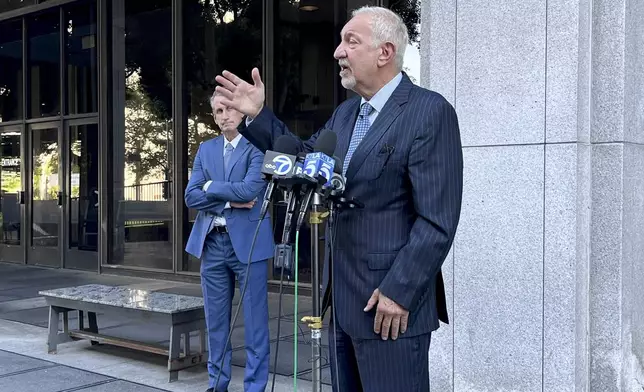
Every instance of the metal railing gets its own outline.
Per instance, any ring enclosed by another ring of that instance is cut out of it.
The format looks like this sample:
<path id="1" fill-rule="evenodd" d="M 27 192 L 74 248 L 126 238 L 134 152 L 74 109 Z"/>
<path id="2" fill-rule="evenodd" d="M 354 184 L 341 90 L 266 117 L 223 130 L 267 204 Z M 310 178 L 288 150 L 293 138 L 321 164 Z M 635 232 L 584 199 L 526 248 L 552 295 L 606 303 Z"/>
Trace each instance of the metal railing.
<path id="1" fill-rule="evenodd" d="M 131 201 L 168 201 L 171 197 L 171 193 L 172 181 L 161 181 L 152 183 L 133 185 L 124 187 L 124 200 Z"/>

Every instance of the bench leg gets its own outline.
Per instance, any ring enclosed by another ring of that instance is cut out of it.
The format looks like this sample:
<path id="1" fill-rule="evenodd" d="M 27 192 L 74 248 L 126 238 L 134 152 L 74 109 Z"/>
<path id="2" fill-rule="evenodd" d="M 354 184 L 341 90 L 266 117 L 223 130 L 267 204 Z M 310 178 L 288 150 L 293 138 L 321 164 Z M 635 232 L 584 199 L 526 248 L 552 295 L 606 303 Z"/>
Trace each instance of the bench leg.
<path id="1" fill-rule="evenodd" d="M 208 350 L 208 349 L 206 341 L 206 330 L 204 329 L 199 329 L 200 347 L 200 354 L 205 354 Z"/>
<path id="2" fill-rule="evenodd" d="M 80 310 L 78 310 L 78 330 L 80 331 L 84 331 L 84 311 Z"/>
<path id="3" fill-rule="evenodd" d="M 190 334 L 190 332 L 187 332 L 183 334 L 184 342 L 184 347 L 183 354 L 184 352 L 184 357 L 189 357 L 191 353 Z"/>
<path id="4" fill-rule="evenodd" d="M 56 354 L 57 350 L 58 338 L 58 329 L 60 314 L 56 308 L 50 305 L 49 312 L 48 339 L 48 354 Z"/>
<path id="5" fill-rule="evenodd" d="M 95 312 L 88 312 L 89 330 L 89 332 L 98 333 L 97 317 Z M 91 344 L 92 346 L 96 345 L 100 345 L 98 341 L 93 341 L 92 339 Z"/>
<path id="6" fill-rule="evenodd" d="M 172 326 L 171 329 L 169 351 L 168 365 L 169 375 L 169 382 L 178 381 L 178 370 L 173 370 L 172 361 L 180 359 L 181 344 L 181 330 L 176 326 Z"/>
<path id="7" fill-rule="evenodd" d="M 69 335 L 68 313 L 69 309 L 60 308 L 55 306 L 50 306 L 49 309 L 48 340 L 47 342 L 49 354 L 57 354 L 57 345 L 65 342 L 72 341 Z M 59 323 L 61 314 L 63 314 L 63 332 L 59 334 Z"/>

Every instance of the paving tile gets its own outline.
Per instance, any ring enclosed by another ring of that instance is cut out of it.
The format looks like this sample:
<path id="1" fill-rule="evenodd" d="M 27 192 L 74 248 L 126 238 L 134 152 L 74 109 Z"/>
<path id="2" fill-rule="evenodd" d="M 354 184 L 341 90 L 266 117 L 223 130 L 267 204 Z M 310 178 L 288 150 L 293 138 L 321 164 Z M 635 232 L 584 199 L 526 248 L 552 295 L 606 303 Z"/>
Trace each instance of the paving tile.
<path id="1" fill-rule="evenodd" d="M 0 350 L 0 377 L 6 375 L 14 373 L 21 372 L 28 370 L 46 367 L 55 366 L 53 363 L 36 359 L 29 357 L 4 351 Z"/>
<path id="2" fill-rule="evenodd" d="M 292 342 L 280 341 L 276 373 L 282 375 L 289 376 L 293 376 L 294 354 L 294 346 Z M 298 373 L 311 369 L 310 359 L 311 355 L 311 346 L 300 343 L 298 345 Z M 245 367 L 246 359 L 246 352 L 244 348 L 233 350 L 232 363 L 234 366 Z M 272 342 L 270 350 L 270 364 L 269 371 L 273 372 L 274 361 L 275 359 L 276 342 Z M 327 359 L 323 359 L 323 363 L 327 363 Z"/>
<path id="3" fill-rule="evenodd" d="M 106 383 L 102 384 L 80 389 L 76 390 L 79 392 L 112 392 L 116 391 L 121 392 L 163 392 L 163 390 L 121 380 L 116 380 Z"/>
<path id="4" fill-rule="evenodd" d="M 0 318 L 47 328 L 48 320 L 48 307 L 36 307 L 39 303 L 38 290 L 75 286 L 94 283 L 118 286 L 143 284 L 156 291 L 196 296 L 201 296 L 201 287 L 197 284 L 180 284 L 175 287 L 165 287 L 174 283 L 111 275 L 101 275 L 79 271 L 59 270 L 27 266 L 7 265 L 0 262 L 0 275 L 2 279 L 0 286 L 0 308 L 4 298 L 12 302 L 4 308 L 15 311 L 7 312 L 0 310 Z M 109 316 L 98 314 L 99 332 L 131 339 L 158 343 L 165 347 L 169 345 L 167 327 L 144 323 L 134 324 L 128 318 Z M 293 354 L 294 328 L 293 311 L 294 299 L 292 295 L 284 294 L 282 300 L 281 338 L 277 372 L 291 377 L 293 370 Z M 298 371 L 304 378 L 310 370 L 310 332 L 304 324 L 298 323 Z M 271 343 L 271 371 L 273 366 L 277 335 L 279 293 L 270 292 L 268 300 L 269 306 L 269 324 Z M 243 306 L 232 338 L 234 352 L 233 363 L 241 367 L 245 366 Z M 150 355 L 112 346 L 94 346 L 93 350 L 107 350 L 113 355 L 126 358 L 131 355 L 159 366 L 164 365 L 162 356 Z M 298 303 L 298 319 L 311 313 L 311 297 L 300 295 Z M 191 345 L 194 352 L 198 349 L 199 337 L 194 332 L 191 336 Z M 77 328 L 77 313 L 70 314 L 70 327 Z M 326 333 L 324 331 L 323 356 L 328 356 Z M 233 300 L 233 313 L 239 301 L 239 289 Z M 10 281 L 13 288 L 5 290 L 4 283 Z M 111 382 L 104 387 L 119 385 Z M 17 299 L 25 299 L 25 301 L 13 302 Z M 327 359 L 323 359 L 323 363 L 327 364 Z M 0 391 L 6 390 L 0 385 Z"/>
<path id="5" fill-rule="evenodd" d="M 47 306 L 44 298 L 40 297 L 35 297 L 33 298 L 19 299 L 11 301 L 7 301 L 0 303 L 0 314 L 23 310 L 28 310 Z"/>
<path id="6" fill-rule="evenodd" d="M 53 367 L 22 373 L 0 378 L 0 391 L 40 392 L 57 392 L 74 388 L 91 385 L 111 380 L 111 378 L 96 374 L 80 370 L 62 366 Z"/>
<path id="7" fill-rule="evenodd" d="M 331 385 L 332 381 L 331 376 L 331 372 L 330 367 L 331 366 L 327 365 L 321 368 L 321 380 L 322 384 L 324 384 Z M 309 371 L 301 373 L 298 377 L 298 379 L 304 379 L 302 380 L 312 381 L 312 370 L 309 370 Z"/>
<path id="8" fill-rule="evenodd" d="M 17 299 L 19 298 L 14 296 L 0 295 L 0 303 Z"/>

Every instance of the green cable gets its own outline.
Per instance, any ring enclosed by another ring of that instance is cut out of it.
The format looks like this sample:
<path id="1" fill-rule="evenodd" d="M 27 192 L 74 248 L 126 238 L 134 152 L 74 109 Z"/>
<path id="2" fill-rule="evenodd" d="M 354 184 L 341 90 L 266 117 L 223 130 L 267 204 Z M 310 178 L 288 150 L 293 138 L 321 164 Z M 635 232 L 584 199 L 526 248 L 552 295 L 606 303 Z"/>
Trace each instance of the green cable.
<path id="1" fill-rule="evenodd" d="M 299 273 L 298 268 L 298 255 L 299 233 L 297 229 L 295 239 L 295 258 L 294 262 L 295 276 L 295 289 L 294 312 L 294 337 L 295 335 L 294 344 L 294 391 L 297 391 L 297 374 L 298 352 L 298 290 L 298 277 Z"/>

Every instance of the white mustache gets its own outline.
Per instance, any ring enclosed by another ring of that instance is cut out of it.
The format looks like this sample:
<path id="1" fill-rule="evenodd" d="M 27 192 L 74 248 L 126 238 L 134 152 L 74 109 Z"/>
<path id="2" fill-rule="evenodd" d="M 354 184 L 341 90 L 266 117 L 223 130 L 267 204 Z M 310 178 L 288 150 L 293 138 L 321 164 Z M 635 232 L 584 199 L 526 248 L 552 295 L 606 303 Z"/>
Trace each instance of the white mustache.
<path id="1" fill-rule="evenodd" d="M 339 60 L 338 63 L 339 66 L 342 67 L 349 67 L 349 65 L 348 61 L 344 60 Z"/>

